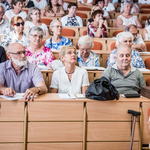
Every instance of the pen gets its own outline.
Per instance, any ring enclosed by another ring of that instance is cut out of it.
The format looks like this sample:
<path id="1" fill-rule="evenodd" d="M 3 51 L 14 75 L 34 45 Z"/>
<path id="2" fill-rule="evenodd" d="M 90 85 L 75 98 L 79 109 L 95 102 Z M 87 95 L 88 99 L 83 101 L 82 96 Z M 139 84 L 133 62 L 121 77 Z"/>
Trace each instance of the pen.
<path id="1" fill-rule="evenodd" d="M 69 93 L 68 95 L 70 97 L 71 97 Z"/>

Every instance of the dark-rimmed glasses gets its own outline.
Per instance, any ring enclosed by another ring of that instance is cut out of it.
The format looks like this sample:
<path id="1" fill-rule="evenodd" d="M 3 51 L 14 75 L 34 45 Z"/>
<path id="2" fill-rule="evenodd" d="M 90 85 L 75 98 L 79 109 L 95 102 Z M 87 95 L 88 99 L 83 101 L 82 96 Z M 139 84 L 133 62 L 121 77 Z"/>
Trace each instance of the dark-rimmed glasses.
<path id="1" fill-rule="evenodd" d="M 8 52 L 8 53 L 16 55 L 21 55 L 22 54 L 26 55 L 27 53 L 27 51 L 21 51 L 23 52 L 11 53 L 13 52 Z"/>
<path id="2" fill-rule="evenodd" d="M 39 36 L 35 34 L 30 35 L 33 36 L 35 38 L 39 37 L 41 40 L 43 37 L 43 35 L 39 35 Z"/>
<path id="3" fill-rule="evenodd" d="M 20 25 L 24 26 L 24 22 L 19 23 L 13 24 L 16 26 L 20 26 Z"/>

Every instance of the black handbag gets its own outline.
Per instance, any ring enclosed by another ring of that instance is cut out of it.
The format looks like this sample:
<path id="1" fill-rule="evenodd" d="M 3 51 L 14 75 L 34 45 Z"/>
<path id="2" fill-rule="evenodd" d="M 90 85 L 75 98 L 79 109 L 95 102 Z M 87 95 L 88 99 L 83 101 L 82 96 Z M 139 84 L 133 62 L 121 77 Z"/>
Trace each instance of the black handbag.
<path id="1" fill-rule="evenodd" d="M 110 83 L 108 79 L 103 76 L 104 77 L 102 77 L 99 79 L 95 79 L 89 86 L 85 92 L 86 99 L 87 98 L 95 100 L 103 100 L 101 101 L 112 100 L 117 99 L 118 101 L 119 97 L 119 94 L 115 87 Z"/>
<path id="2" fill-rule="evenodd" d="M 29 0 L 26 6 L 24 7 L 26 8 L 30 8 L 35 6 L 33 1 Z"/>

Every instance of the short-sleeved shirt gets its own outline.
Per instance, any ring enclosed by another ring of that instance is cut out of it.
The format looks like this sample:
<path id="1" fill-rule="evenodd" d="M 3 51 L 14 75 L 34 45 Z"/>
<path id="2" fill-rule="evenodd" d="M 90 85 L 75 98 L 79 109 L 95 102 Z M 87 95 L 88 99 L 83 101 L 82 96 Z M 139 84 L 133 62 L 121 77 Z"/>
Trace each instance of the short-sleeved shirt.
<path id="1" fill-rule="evenodd" d="M 37 65 L 44 65 L 48 67 L 51 67 L 50 63 L 54 60 L 53 54 L 52 53 L 50 49 L 50 48 L 44 46 L 42 50 L 39 54 L 34 54 L 27 49 L 27 47 L 25 47 L 25 49 L 27 52 L 26 56 L 29 62 Z"/>
<path id="2" fill-rule="evenodd" d="M 131 62 L 132 66 L 136 67 L 137 68 L 145 68 L 145 65 L 143 60 L 141 56 L 138 51 L 134 50 L 132 50 L 132 55 Z M 109 67 L 113 65 L 114 64 L 116 64 L 115 57 L 115 55 L 116 49 L 112 51 L 107 61 L 107 67 Z"/>
<path id="3" fill-rule="evenodd" d="M 61 42 L 57 43 L 58 42 L 52 42 L 52 38 L 46 40 L 45 44 L 43 45 L 47 47 L 48 47 L 53 51 L 59 51 L 62 46 L 69 45 L 73 45 L 69 39 L 64 37 L 60 37 L 62 38 Z"/>
<path id="4" fill-rule="evenodd" d="M 80 51 L 79 52 L 77 56 L 77 60 L 79 64 L 80 67 L 100 67 L 100 63 L 98 55 L 91 51 L 90 50 L 90 54 L 85 63 L 83 59 L 81 56 Z"/>
<path id="5" fill-rule="evenodd" d="M 80 2 L 84 4 L 84 0 L 78 0 L 78 2 Z M 87 3 L 89 3 L 93 2 L 93 0 L 87 0 Z"/>
<path id="6" fill-rule="evenodd" d="M 46 32 L 48 29 L 46 24 L 42 23 L 41 26 L 37 26 L 41 28 L 42 28 L 42 29 L 45 35 L 46 33 Z M 35 26 L 31 21 L 26 21 L 24 26 L 27 27 L 25 26 L 29 26 L 31 28 Z"/>
<path id="7" fill-rule="evenodd" d="M 107 11 L 107 12 L 115 10 L 115 8 L 113 4 L 112 3 L 108 3 L 108 4 L 107 8 L 106 6 L 101 10 L 106 11 Z"/>
<path id="8" fill-rule="evenodd" d="M 0 35 L 4 35 L 10 32 L 11 30 L 10 25 L 8 20 L 4 19 L 2 19 L 2 21 L 0 23 Z"/>
<path id="9" fill-rule="evenodd" d="M 12 67 L 11 60 L 7 60 L 6 62 L 0 64 L 0 83 L 5 87 L 11 87 L 17 93 L 23 93 L 28 89 L 34 87 L 37 83 L 42 82 L 44 81 L 43 77 L 38 67 L 35 65 L 28 62 L 27 63 L 25 66 L 24 65 L 18 74 L 17 75 L 13 67 L 12 69 Z"/>
<path id="10" fill-rule="evenodd" d="M 68 76 L 66 73 L 65 68 L 66 67 L 61 68 L 57 70 L 53 73 L 51 85 L 50 87 L 53 88 L 58 89 L 58 93 L 73 93 L 78 94 L 76 93 L 81 93 L 81 87 L 88 86 L 89 86 L 89 83 L 88 74 L 86 70 L 82 68 L 80 68 L 76 66 L 74 73 L 72 75 L 71 82 L 69 81 Z"/>
<path id="11" fill-rule="evenodd" d="M 127 93 L 131 94 L 132 93 L 139 93 L 142 86 L 146 86 L 144 78 L 140 70 L 136 69 L 135 67 L 131 66 L 131 69 L 129 73 L 128 73 L 125 77 L 122 73 L 117 67 L 116 63 L 115 65 L 112 65 L 114 66 L 108 68 L 103 72 L 102 76 L 106 77 L 111 83 L 112 84 L 114 85 L 117 90 L 118 90 L 119 94 L 123 94 Z"/>
<path id="12" fill-rule="evenodd" d="M 8 21 L 11 22 L 11 18 L 15 16 L 20 16 L 23 20 L 27 17 L 27 13 L 24 11 L 22 11 L 18 14 L 17 15 L 13 13 L 12 9 L 5 12 L 6 17 L 10 20 Z"/>
<path id="13" fill-rule="evenodd" d="M 35 7 L 39 8 L 40 9 L 45 9 L 45 6 L 47 6 L 47 1 L 46 0 L 42 0 L 39 2 L 35 1 L 37 0 L 32 0 L 34 3 Z"/>

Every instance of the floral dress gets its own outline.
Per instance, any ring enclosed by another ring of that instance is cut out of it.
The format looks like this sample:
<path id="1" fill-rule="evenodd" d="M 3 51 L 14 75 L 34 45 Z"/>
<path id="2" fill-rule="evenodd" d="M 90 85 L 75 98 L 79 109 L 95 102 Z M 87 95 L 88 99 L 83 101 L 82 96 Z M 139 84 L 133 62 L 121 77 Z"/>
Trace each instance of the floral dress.
<path id="1" fill-rule="evenodd" d="M 31 63 L 38 65 L 44 65 L 48 67 L 51 67 L 50 63 L 54 60 L 54 58 L 51 50 L 50 49 L 50 48 L 44 46 L 42 50 L 39 54 L 34 54 L 30 52 L 27 48 L 26 46 L 25 49 L 27 52 L 26 56 L 28 61 Z"/>

